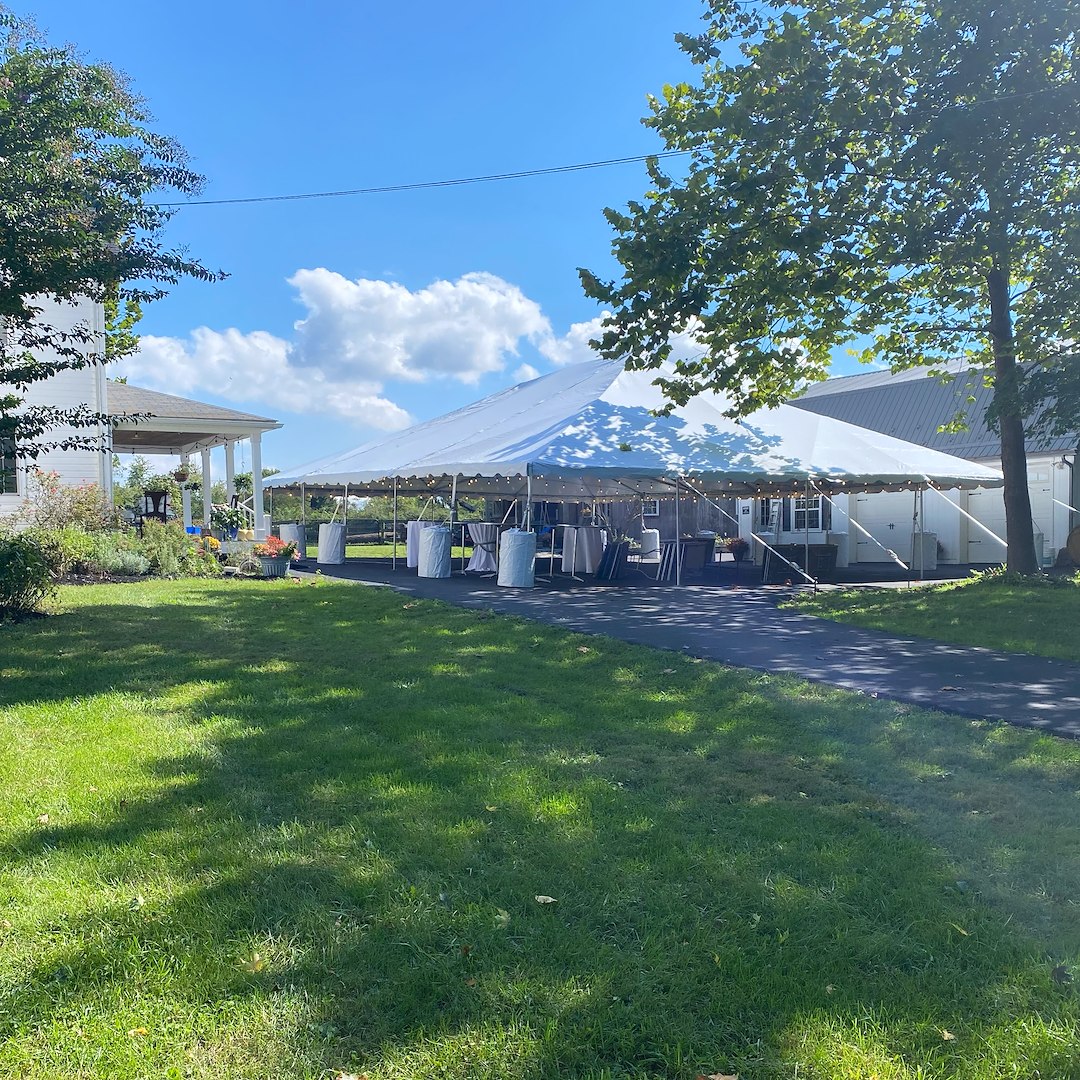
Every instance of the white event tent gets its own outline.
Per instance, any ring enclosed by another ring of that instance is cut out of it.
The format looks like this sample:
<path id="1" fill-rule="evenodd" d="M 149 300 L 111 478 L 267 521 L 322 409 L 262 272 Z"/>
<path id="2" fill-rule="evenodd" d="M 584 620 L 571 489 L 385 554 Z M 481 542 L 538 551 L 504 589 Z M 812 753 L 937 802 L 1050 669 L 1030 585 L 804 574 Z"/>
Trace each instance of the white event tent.
<path id="1" fill-rule="evenodd" d="M 921 488 L 926 483 L 943 489 L 1002 485 L 1001 473 L 978 464 L 790 406 L 761 411 L 736 422 L 723 414 L 728 402 L 716 394 L 703 394 L 661 416 L 656 413 L 666 404 L 651 372 L 626 372 L 619 361 L 598 360 L 566 367 L 495 394 L 463 408 L 384 438 L 270 477 L 266 485 L 275 488 L 343 488 L 356 495 L 386 493 L 539 499 L 552 501 L 613 500 L 670 495 L 683 480 L 703 494 L 745 497 L 801 494 L 809 483 L 822 492 L 854 492 Z"/>

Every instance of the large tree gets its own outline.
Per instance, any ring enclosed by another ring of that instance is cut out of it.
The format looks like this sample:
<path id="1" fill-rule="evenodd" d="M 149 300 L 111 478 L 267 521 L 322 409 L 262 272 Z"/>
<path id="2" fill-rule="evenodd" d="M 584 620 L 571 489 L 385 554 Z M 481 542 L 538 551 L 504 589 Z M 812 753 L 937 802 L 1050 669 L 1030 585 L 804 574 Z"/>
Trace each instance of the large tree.
<path id="1" fill-rule="evenodd" d="M 150 130 L 148 113 L 120 76 L 106 66 L 84 62 L 71 47 L 52 47 L 0 6 L 0 324 L 0 429 L 15 436 L 20 457 L 34 458 L 49 447 L 99 446 L 101 426 L 109 419 L 88 406 L 68 407 L 25 403 L 27 388 L 59 372 L 107 362 L 134 343 L 129 331 L 141 304 L 164 296 L 164 287 L 188 275 L 210 281 L 218 276 L 181 251 L 167 248 L 162 234 L 171 212 L 153 201 L 170 193 L 193 194 L 202 179 L 187 167 L 184 151 L 172 140 Z M 111 306 L 107 347 L 84 322 L 73 326 L 54 325 L 40 299 L 45 297 L 64 305 L 86 299 Z"/>
<path id="2" fill-rule="evenodd" d="M 658 380 L 674 403 L 711 388 L 728 394 L 736 412 L 780 402 L 809 380 L 825 378 L 834 349 L 861 338 L 865 355 L 899 368 L 964 359 L 986 370 L 994 385 L 993 419 L 1000 429 L 1010 570 L 1036 571 L 1026 473 L 1024 419 L 1032 397 L 1050 393 L 1080 332 L 1080 82 L 1077 77 L 1078 0 L 708 0 L 704 32 L 677 39 L 701 73 L 696 84 L 667 85 L 646 119 L 670 149 L 688 151 L 684 173 L 672 176 L 650 162 L 651 191 L 624 211 L 607 210 L 623 279 L 608 282 L 583 269 L 584 290 L 613 309 L 600 348 L 642 369 L 667 365 L 672 334 L 691 330 L 701 344 L 700 354 L 665 367 Z"/>

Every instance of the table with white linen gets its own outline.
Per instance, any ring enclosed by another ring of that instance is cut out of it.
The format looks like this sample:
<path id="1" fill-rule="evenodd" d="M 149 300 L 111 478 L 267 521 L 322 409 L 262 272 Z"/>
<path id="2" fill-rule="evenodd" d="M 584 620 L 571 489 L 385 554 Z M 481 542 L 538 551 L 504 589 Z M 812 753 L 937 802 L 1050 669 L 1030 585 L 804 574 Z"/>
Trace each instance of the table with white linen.
<path id="1" fill-rule="evenodd" d="M 497 569 L 496 551 L 499 533 L 498 523 L 469 522 L 467 528 L 474 549 L 466 568 L 466 572 L 495 573 Z"/>
<path id="2" fill-rule="evenodd" d="M 406 530 L 406 567 L 413 568 L 418 566 L 420 530 L 438 525 L 435 521 L 421 520 L 407 521 Z"/>
<path id="3" fill-rule="evenodd" d="M 445 525 L 439 527 L 419 530 L 418 576 L 422 578 L 448 578 L 451 573 L 452 538 L 450 528 Z"/>
<path id="4" fill-rule="evenodd" d="M 602 557 L 607 537 L 606 530 L 595 526 L 577 526 L 565 525 L 560 527 L 564 528 L 562 567 L 564 573 L 575 574 L 579 573 L 588 574 L 595 573 Z"/>

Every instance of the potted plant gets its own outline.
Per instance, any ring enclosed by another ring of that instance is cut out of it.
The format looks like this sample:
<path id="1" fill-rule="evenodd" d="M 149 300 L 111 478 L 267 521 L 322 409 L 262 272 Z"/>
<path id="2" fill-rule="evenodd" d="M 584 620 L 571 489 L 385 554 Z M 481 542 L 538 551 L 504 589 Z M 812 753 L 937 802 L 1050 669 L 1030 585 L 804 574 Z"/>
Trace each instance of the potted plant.
<path id="1" fill-rule="evenodd" d="M 290 562 L 295 556 L 297 552 L 297 546 L 295 542 L 284 542 L 279 537 L 270 536 L 264 541 L 255 545 L 253 553 L 259 560 L 263 577 L 284 577 Z"/>
<path id="2" fill-rule="evenodd" d="M 240 528 L 244 523 L 244 515 L 240 508 L 216 505 L 211 508 L 210 526 L 222 532 L 223 537 L 232 540 L 236 539 Z"/>
<path id="3" fill-rule="evenodd" d="M 749 542 L 742 537 L 736 536 L 726 539 L 726 545 L 727 549 L 732 555 L 735 562 L 739 563 L 745 558 L 749 550 Z"/>
<path id="4" fill-rule="evenodd" d="M 190 471 L 188 466 L 184 465 L 181 465 L 172 472 L 172 477 L 177 483 L 182 485 L 188 481 L 190 477 Z"/>

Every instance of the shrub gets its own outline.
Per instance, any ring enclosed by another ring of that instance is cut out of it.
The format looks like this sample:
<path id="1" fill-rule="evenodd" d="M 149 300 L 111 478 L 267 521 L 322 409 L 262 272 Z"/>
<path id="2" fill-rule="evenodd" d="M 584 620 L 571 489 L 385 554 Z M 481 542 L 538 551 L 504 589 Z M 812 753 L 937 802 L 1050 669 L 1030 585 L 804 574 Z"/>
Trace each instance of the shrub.
<path id="1" fill-rule="evenodd" d="M 40 544 L 30 535 L 16 535 L 0 536 L 0 615 L 18 617 L 28 614 L 38 609 L 42 603 L 55 589 L 51 565 Z"/>
<path id="2" fill-rule="evenodd" d="M 203 577 L 214 576 L 220 573 L 220 567 L 216 557 L 197 549 L 195 541 L 179 525 L 148 521 L 143 526 L 141 553 L 149 562 L 154 573 L 164 577 Z"/>
<path id="3" fill-rule="evenodd" d="M 141 576 L 147 574 L 151 567 L 150 561 L 139 549 L 139 542 L 134 533 L 118 533 L 100 534 L 93 538 L 94 544 L 93 551 L 87 567 L 90 572 L 105 576 L 113 575 L 126 576 Z"/>
<path id="4" fill-rule="evenodd" d="M 75 527 L 90 532 L 98 532 L 116 528 L 119 523 L 119 514 L 95 483 L 73 486 L 61 484 L 58 473 L 32 469 L 27 471 L 27 486 L 26 503 L 20 514 L 21 521 L 33 528 L 53 530 Z"/>
<path id="5" fill-rule="evenodd" d="M 50 566 L 54 576 L 60 577 L 70 574 L 91 572 L 96 548 L 96 536 L 76 526 L 57 529 L 34 528 L 26 531 L 26 535 L 39 545 Z"/>

